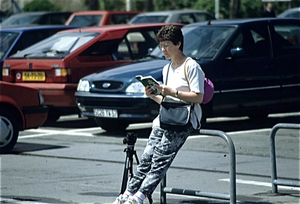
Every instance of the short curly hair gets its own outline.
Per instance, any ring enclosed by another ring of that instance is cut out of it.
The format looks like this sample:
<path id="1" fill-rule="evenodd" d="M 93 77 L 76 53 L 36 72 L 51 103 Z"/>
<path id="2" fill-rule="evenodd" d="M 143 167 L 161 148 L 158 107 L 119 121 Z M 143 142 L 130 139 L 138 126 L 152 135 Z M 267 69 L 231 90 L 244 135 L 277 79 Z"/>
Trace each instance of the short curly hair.
<path id="1" fill-rule="evenodd" d="M 159 30 L 157 34 L 157 38 L 159 42 L 169 40 L 170 42 L 171 40 L 174 45 L 178 45 L 179 42 L 181 42 L 181 46 L 179 48 L 182 52 L 183 50 L 183 35 L 180 27 L 169 24 L 163 27 Z"/>

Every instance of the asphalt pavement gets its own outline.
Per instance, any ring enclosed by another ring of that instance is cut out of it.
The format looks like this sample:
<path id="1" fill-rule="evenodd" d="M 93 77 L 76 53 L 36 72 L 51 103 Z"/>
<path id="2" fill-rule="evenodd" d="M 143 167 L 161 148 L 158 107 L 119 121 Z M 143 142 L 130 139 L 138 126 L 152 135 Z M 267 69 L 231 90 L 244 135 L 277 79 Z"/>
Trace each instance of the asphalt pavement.
<path id="1" fill-rule="evenodd" d="M 120 192 L 126 155 L 123 150 L 127 147 L 123 143 L 122 135 L 110 135 L 94 127 L 78 128 L 62 128 L 44 127 L 34 130 L 30 130 L 22 133 L 18 143 L 12 153 L 1 156 L 1 203 L 25 203 L 29 204 L 46 203 L 112 203 Z M 250 130 L 228 131 L 227 134 L 233 141 L 236 154 L 236 203 L 249 204 L 259 203 L 264 204 L 300 204 L 300 187 L 278 186 L 278 193 L 272 193 L 269 145 L 270 128 L 259 128 Z M 231 171 L 230 160 L 231 156 L 225 141 L 220 138 L 213 137 L 206 135 L 193 134 L 186 142 L 178 154 L 167 174 L 167 187 L 189 190 L 195 190 L 200 193 L 205 192 L 230 196 L 230 169 Z M 292 179 L 299 182 L 299 131 L 281 130 L 276 136 L 276 141 L 278 177 L 282 179 Z M 230 203 L 229 200 L 201 197 L 186 196 L 167 194 L 167 204 L 183 204 L 188 203 L 199 204 L 216 203 L 221 204 Z M 139 137 L 135 145 L 135 149 L 139 159 L 147 140 L 146 136 Z M 158 187 L 153 195 L 154 204 L 160 203 L 160 188 Z M 132 127 L 133 132 L 137 130 L 141 134 L 147 134 L 151 128 L 140 128 Z M 136 166 L 136 160 L 134 159 L 134 170 Z"/>

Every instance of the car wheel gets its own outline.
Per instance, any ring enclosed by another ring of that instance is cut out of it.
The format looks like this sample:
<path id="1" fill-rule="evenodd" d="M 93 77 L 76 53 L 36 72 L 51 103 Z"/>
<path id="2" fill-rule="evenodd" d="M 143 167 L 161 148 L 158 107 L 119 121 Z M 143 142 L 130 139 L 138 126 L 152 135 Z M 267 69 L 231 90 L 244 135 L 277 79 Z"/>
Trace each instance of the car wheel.
<path id="1" fill-rule="evenodd" d="M 1 110 L 0 115 L 0 153 L 6 153 L 10 151 L 15 145 L 17 141 L 18 137 L 19 131 L 17 124 L 17 120 L 13 115 L 13 114 L 6 112 L 8 111 Z"/>
<path id="2" fill-rule="evenodd" d="M 111 119 L 95 118 L 96 124 L 102 128 L 103 129 L 107 131 L 119 132 L 120 131 L 125 131 L 129 124 L 125 122 L 117 120 Z"/>

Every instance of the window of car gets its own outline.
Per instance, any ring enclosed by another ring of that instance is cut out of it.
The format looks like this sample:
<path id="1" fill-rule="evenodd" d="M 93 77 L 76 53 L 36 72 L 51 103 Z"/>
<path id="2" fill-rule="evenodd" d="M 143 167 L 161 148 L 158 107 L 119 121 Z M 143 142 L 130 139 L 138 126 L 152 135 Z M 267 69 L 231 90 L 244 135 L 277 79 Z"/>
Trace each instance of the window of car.
<path id="1" fill-rule="evenodd" d="M 196 22 L 196 20 L 193 14 L 182 14 L 179 16 L 178 23 L 188 24 Z"/>
<path id="2" fill-rule="evenodd" d="M 99 25 L 100 22 L 103 16 L 104 15 L 76 15 L 78 16 L 74 16 L 70 22 L 69 25 L 86 26 L 92 26 Z"/>
<path id="3" fill-rule="evenodd" d="M 288 55 L 294 53 L 299 52 L 300 46 L 299 41 L 300 43 L 300 27 L 299 25 L 295 25 L 289 24 L 282 25 L 278 24 L 280 25 L 274 25 L 275 34 L 274 37 L 275 38 L 274 41 L 275 46 L 280 55 Z"/>
<path id="4" fill-rule="evenodd" d="M 113 16 L 112 14 L 111 20 L 111 24 L 125 24 L 129 22 L 130 18 L 131 18 L 129 14 L 114 14 Z"/>
<path id="5" fill-rule="evenodd" d="M 8 19 L 2 23 L 3 25 L 18 24 L 22 25 L 29 24 L 34 24 L 34 22 L 36 22 L 40 17 L 41 16 L 37 14 L 37 15 L 20 16 L 15 16 L 10 19 Z"/>
<path id="6" fill-rule="evenodd" d="M 271 52 L 270 37 L 269 39 L 268 29 L 266 25 L 262 25 L 258 25 L 245 27 L 242 29 L 240 31 L 236 38 L 234 40 L 231 48 L 242 48 L 244 53 L 244 55 L 239 57 L 244 58 L 249 58 L 266 57 L 270 57 L 272 53 Z"/>
<path id="7" fill-rule="evenodd" d="M 197 21 L 204 21 L 211 20 L 215 19 L 215 18 L 205 13 L 195 13 L 196 17 L 197 17 Z"/>
<path id="8" fill-rule="evenodd" d="M 202 26 L 198 27 L 188 27 L 182 30 L 185 37 L 184 40 L 184 53 L 189 56 L 198 59 L 210 59 L 214 58 L 214 57 L 220 49 L 227 38 L 231 35 L 235 28 L 236 27 L 228 26 Z"/>
<path id="9" fill-rule="evenodd" d="M 83 32 L 73 32 L 71 33 L 59 33 L 52 36 L 21 51 L 12 56 L 13 57 L 17 58 L 30 57 L 43 57 L 41 58 L 50 57 L 61 57 L 73 52 L 80 47 L 93 39 L 99 35 L 101 35 L 99 33 Z"/>
<path id="10" fill-rule="evenodd" d="M 131 23 L 153 23 L 158 22 L 156 23 L 161 23 L 165 22 L 165 21 L 168 17 L 168 15 L 142 15 L 144 16 L 139 16 L 132 21 Z"/>
<path id="11" fill-rule="evenodd" d="M 147 55 L 149 48 L 153 48 L 157 46 L 158 43 L 156 37 L 157 30 L 139 31 L 133 31 L 128 33 L 122 41 L 122 42 L 118 47 L 118 52 L 121 57 L 118 59 L 139 59 Z"/>
<path id="12" fill-rule="evenodd" d="M 54 34 L 60 30 L 58 29 L 52 29 L 50 30 L 34 30 L 23 32 L 16 44 L 12 50 L 10 54 L 13 54 L 30 46 Z"/>
<path id="13" fill-rule="evenodd" d="M 0 33 L 0 59 L 2 60 L 3 58 L 6 54 L 16 39 L 19 35 L 19 33 L 15 32 L 7 32 L 3 31 L 1 32 Z"/>
<path id="14" fill-rule="evenodd" d="M 209 60 L 213 59 L 222 47 L 226 41 L 236 28 L 235 26 L 214 26 L 208 25 L 210 26 L 188 26 L 181 28 L 184 36 L 184 43 L 183 52 L 188 56 L 197 59 L 205 59 Z M 150 55 L 155 56 L 159 58 L 165 58 L 163 53 L 157 46 Z"/>
<path id="15" fill-rule="evenodd" d="M 55 13 L 57 14 L 53 14 L 49 15 L 50 22 L 48 23 L 50 24 L 57 25 L 61 25 L 65 24 L 65 23 L 69 17 L 71 15 L 67 13 Z"/>

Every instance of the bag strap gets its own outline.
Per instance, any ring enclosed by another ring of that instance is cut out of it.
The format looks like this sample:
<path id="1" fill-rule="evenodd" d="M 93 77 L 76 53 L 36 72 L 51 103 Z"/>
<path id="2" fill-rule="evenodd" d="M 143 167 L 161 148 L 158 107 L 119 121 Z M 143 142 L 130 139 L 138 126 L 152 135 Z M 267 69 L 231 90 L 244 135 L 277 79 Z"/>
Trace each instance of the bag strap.
<path id="1" fill-rule="evenodd" d="M 168 66 L 168 68 L 167 72 L 165 85 L 167 85 L 168 77 L 170 66 L 172 62 L 170 62 Z"/>

